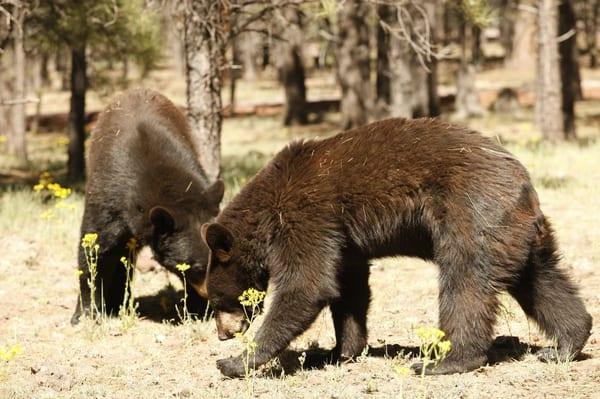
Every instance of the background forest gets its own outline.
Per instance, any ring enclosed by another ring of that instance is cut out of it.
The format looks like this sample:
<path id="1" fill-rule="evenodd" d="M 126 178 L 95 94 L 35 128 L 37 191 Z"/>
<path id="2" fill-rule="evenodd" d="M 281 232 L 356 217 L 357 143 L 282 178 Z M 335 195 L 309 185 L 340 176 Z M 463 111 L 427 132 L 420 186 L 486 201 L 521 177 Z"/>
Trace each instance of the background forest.
<path id="1" fill-rule="evenodd" d="M 565 266 L 582 288 L 582 297 L 595 320 L 600 320 L 600 190 L 600 28 L 600 0 L 27 0 L 0 0 L 0 398 L 86 397 L 308 397 L 597 397 L 600 380 L 600 329 L 594 327 L 582 361 L 553 364 L 539 363 L 533 354 L 546 340 L 510 297 L 504 297 L 493 353 L 494 364 L 470 374 L 421 378 L 406 372 L 410 356 L 420 343 L 417 327 L 437 325 L 437 270 L 435 265 L 408 258 L 375 261 L 370 279 L 374 295 L 369 316 L 369 350 L 354 363 L 339 366 L 319 360 L 334 344 L 333 327 L 327 312 L 275 363 L 248 380 L 224 380 L 214 365 L 215 360 L 238 351 L 244 343 L 237 341 L 218 342 L 213 320 L 182 321 L 177 311 L 183 292 L 180 281 L 155 263 L 147 250 L 138 258 L 135 284 L 137 316 L 129 323 L 114 317 L 95 326 L 68 324 L 77 297 L 76 255 L 83 204 L 86 141 L 100 111 L 114 95 L 130 87 L 148 87 L 166 95 L 186 112 L 207 176 L 227 182 L 224 204 L 279 150 L 291 140 L 324 137 L 386 117 L 438 117 L 478 130 L 505 145 L 529 169 L 543 208 L 555 225 Z"/>

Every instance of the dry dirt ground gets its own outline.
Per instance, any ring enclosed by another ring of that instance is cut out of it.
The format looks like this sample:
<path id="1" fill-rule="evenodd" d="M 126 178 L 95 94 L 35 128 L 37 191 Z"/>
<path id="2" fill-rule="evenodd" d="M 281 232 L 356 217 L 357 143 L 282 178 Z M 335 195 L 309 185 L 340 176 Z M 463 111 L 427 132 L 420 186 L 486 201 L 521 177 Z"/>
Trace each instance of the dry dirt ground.
<path id="1" fill-rule="evenodd" d="M 147 253 L 141 258 L 135 282 L 140 317 L 131 328 L 124 328 L 119 319 L 110 319 L 97 326 L 87 322 L 74 328 L 68 323 L 77 297 L 75 266 L 82 198 L 78 190 L 63 202 L 64 208 L 55 208 L 53 202 L 43 203 L 28 185 L 0 190 L 0 349 L 19 344 L 23 351 L 9 361 L 0 361 L 0 398 L 162 398 L 173 397 L 210 398 L 370 398 L 430 397 L 435 398 L 555 397 L 600 398 L 600 263 L 600 103 L 582 103 L 578 106 L 581 141 L 552 147 L 540 143 L 527 113 L 522 119 L 489 115 L 466 123 L 500 139 L 529 168 L 545 212 L 553 221 L 564 258 L 563 265 L 580 285 L 582 297 L 596 322 L 582 360 L 557 364 L 539 363 L 533 354 L 538 347 L 550 344 L 526 318 L 513 300 L 504 295 L 497 325 L 497 339 L 493 352 L 494 363 L 477 371 L 459 375 L 420 378 L 400 371 L 412 362 L 407 357 L 419 343 L 415 330 L 420 326 L 435 326 L 437 318 L 437 268 L 433 264 L 406 258 L 383 259 L 373 263 L 371 278 L 373 297 L 369 315 L 369 350 L 354 363 L 341 365 L 326 364 L 324 351 L 334 346 L 333 329 L 327 310 L 282 356 L 283 370 L 275 365 L 246 380 L 224 380 L 214 365 L 217 359 L 239 353 L 242 344 L 235 340 L 219 342 L 213 320 L 179 324 L 174 309 L 181 296 L 181 284 L 149 259 Z M 228 199 L 270 156 L 292 138 L 321 136 L 335 132 L 336 115 L 322 123 L 304 128 L 283 129 L 276 118 L 227 119 L 223 132 L 224 174 L 228 184 Z M 30 138 L 31 157 L 45 168 L 60 168 L 64 161 L 64 142 L 59 135 L 42 135 Z M 0 156 L 0 166 L 11 164 Z M 54 216 L 43 218 L 51 208 Z M 258 318 L 249 334 L 261 323 Z"/>

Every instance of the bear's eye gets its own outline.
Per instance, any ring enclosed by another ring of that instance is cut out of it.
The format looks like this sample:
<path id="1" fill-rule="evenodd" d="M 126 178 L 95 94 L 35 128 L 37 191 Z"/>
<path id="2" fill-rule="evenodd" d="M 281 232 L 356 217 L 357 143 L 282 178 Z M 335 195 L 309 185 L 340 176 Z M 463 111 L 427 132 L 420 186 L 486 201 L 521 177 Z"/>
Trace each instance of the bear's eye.
<path id="1" fill-rule="evenodd" d="M 140 205 L 138 203 L 137 207 L 136 207 L 138 212 L 142 213 L 144 212 L 144 208 Z"/>

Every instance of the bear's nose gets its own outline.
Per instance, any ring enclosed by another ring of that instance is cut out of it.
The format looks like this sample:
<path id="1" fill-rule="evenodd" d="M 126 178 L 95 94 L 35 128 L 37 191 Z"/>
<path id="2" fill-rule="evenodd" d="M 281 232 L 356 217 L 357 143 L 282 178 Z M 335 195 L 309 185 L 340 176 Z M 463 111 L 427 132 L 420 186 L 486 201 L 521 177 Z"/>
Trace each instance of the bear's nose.
<path id="1" fill-rule="evenodd" d="M 228 332 L 222 331 L 218 331 L 218 336 L 219 340 L 224 341 L 233 338 L 234 335 Z"/>
<path id="2" fill-rule="evenodd" d="M 221 340 L 226 340 L 230 339 L 234 337 L 236 333 L 243 333 L 249 328 L 249 324 L 245 318 L 245 316 L 241 311 L 240 314 L 234 313 L 221 312 L 217 312 L 215 315 L 216 325 L 217 323 L 218 338 Z"/>

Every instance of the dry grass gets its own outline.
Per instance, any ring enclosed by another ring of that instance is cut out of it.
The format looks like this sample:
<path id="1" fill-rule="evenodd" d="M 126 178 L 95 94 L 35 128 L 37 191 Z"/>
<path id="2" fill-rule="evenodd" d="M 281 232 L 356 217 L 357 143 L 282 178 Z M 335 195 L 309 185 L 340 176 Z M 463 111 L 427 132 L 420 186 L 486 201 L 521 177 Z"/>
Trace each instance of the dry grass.
<path id="1" fill-rule="evenodd" d="M 19 343 L 24 351 L 9 362 L 0 362 L 0 398 L 105 398 L 128 397 L 159 398 L 171 397 L 236 398 L 248 395 L 245 381 L 223 379 L 214 364 L 217 359 L 239 353 L 239 341 L 218 342 L 214 321 L 177 325 L 169 321 L 182 290 L 178 280 L 143 256 L 135 284 L 142 319 L 124 332 L 118 319 L 109 320 L 95 336 L 85 333 L 89 325 L 71 327 L 69 321 L 77 295 L 75 264 L 83 196 L 76 191 L 69 200 L 76 208 L 59 212 L 53 220 L 43 220 L 40 215 L 52 205 L 41 202 L 29 185 L 1 191 L 0 205 L 0 347 Z M 373 264 L 371 282 L 374 296 L 369 316 L 370 352 L 354 363 L 341 366 L 324 364 L 313 370 L 320 351 L 308 350 L 316 346 L 327 349 L 334 345 L 333 327 L 328 312 L 324 311 L 307 333 L 297 339 L 281 360 L 288 372 L 283 378 L 278 370 L 255 377 L 254 396 L 263 398 L 452 397 L 597 397 L 600 384 L 600 329 L 595 325 L 582 361 L 556 365 L 539 363 L 528 347 L 548 344 L 544 338 L 526 319 L 514 301 L 503 296 L 504 307 L 497 324 L 497 335 L 516 336 L 523 344 L 516 350 L 509 339 L 498 343 L 496 354 L 520 355 L 521 361 L 507 360 L 468 374 L 424 378 L 398 373 L 398 366 L 409 364 L 399 351 L 419 345 L 414 327 L 437 325 L 437 270 L 434 265 L 410 258 L 382 259 Z M 500 138 L 530 171 L 545 211 L 556 226 L 565 265 L 580 284 L 586 305 L 596 321 L 600 319 L 600 276 L 596 270 L 600 260 L 600 148 L 598 125 L 599 104 L 583 104 L 578 109 L 585 145 L 563 144 L 553 148 L 539 143 L 535 130 L 528 122 L 492 116 L 468 123 Z M 228 199 L 269 157 L 291 139 L 335 133 L 336 115 L 322 124 L 301 128 L 283 129 L 275 118 L 230 119 L 225 122 L 223 137 L 225 176 L 228 186 Z M 64 155 L 55 135 L 31 137 L 32 158 L 38 169 L 63 167 Z M 0 169 L 8 168 L 11 161 L 0 155 Z M 304 368 L 300 367 L 297 358 L 308 349 Z"/>

